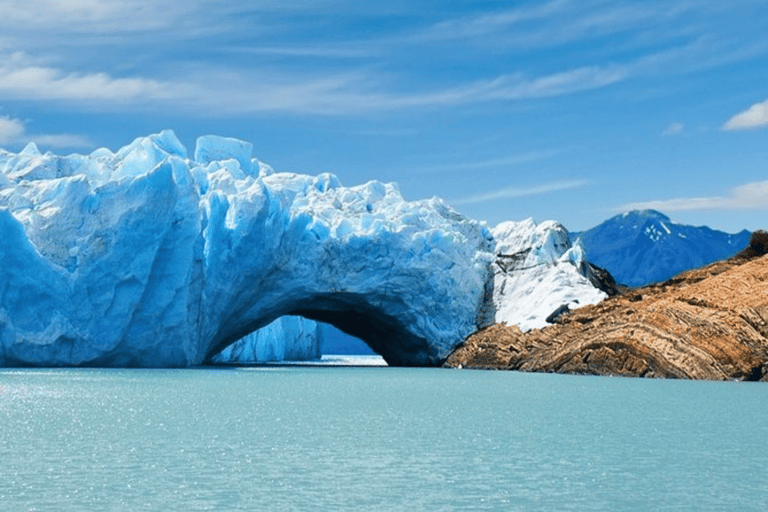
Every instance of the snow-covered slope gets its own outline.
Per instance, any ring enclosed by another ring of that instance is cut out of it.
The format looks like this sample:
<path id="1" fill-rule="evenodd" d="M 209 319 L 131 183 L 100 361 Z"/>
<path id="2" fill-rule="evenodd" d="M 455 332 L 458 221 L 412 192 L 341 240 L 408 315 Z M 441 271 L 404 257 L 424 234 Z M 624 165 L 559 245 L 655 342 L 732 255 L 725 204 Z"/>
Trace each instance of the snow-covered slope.
<path id="1" fill-rule="evenodd" d="M 333 174 L 316 176 L 276 173 L 251 157 L 250 143 L 213 136 L 200 137 L 192 159 L 171 130 L 137 140 L 115 153 L 103 148 L 89 155 L 41 154 L 32 144 L 19 154 L 0 152 L 0 365 L 184 366 L 201 363 L 235 341 L 283 315 L 297 315 L 328 322 L 363 339 L 393 365 L 437 364 L 467 335 L 486 323 L 488 271 L 493 249 L 491 234 L 484 224 L 466 219 L 439 199 L 405 202 L 394 185 L 375 182 L 344 188 Z"/>
<path id="2" fill-rule="evenodd" d="M 322 331 L 318 323 L 299 316 L 282 316 L 270 324 L 248 335 L 229 346 L 210 360 L 215 363 L 246 363 L 280 361 L 303 361 L 321 358 L 321 347 L 323 342 Z"/>
<path id="3" fill-rule="evenodd" d="M 492 266 L 494 273 L 494 286 L 493 297 L 496 323 L 505 322 L 510 325 L 516 324 L 524 331 L 548 325 L 547 318 L 563 305 L 571 309 L 601 301 L 607 294 L 590 281 L 592 270 L 586 261 L 583 248 L 579 245 L 572 246 L 566 229 L 557 222 L 547 221 L 537 225 L 531 218 L 521 222 L 503 222 L 492 230 L 496 241 L 496 258 Z"/>
<path id="4" fill-rule="evenodd" d="M 704 227 L 696 227 L 674 223 L 664 214 L 650 209 L 618 215 L 587 231 L 571 234 L 572 240 L 580 240 L 593 263 L 607 269 L 618 282 L 631 286 L 639 286 L 665 280 L 685 270 L 697 268 L 718 260 L 731 257 L 749 244 L 750 233 L 746 230 L 736 234 L 729 234 Z"/>

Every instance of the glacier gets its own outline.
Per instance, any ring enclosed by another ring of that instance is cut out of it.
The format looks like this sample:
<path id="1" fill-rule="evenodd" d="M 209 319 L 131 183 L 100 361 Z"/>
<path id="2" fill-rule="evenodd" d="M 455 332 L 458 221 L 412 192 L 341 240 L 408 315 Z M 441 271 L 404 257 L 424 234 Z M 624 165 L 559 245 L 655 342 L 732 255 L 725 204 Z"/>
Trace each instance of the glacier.
<path id="1" fill-rule="evenodd" d="M 277 172 L 254 157 L 251 143 L 213 135 L 199 137 L 192 157 L 171 130 L 139 138 L 115 152 L 102 147 L 88 155 L 41 153 L 33 143 L 18 153 L 0 152 L 0 365 L 156 367 L 182 367 L 207 363 L 303 360 L 321 357 L 322 321 L 363 340 L 390 365 L 439 365 L 470 333 L 498 321 L 518 325 L 524 330 L 545 326 L 560 311 L 598 302 L 606 296 L 597 268 L 590 264 L 580 243 L 571 244 L 567 230 L 557 222 L 503 222 L 491 231 L 485 223 L 465 218 L 439 198 L 406 202 L 395 185 L 376 182 L 345 188 L 333 174 L 307 175 Z"/>
<path id="2" fill-rule="evenodd" d="M 493 288 L 493 299 L 496 323 L 505 323 L 518 326 L 523 332 L 550 324 L 548 320 L 557 310 L 564 311 L 599 302 L 609 295 L 601 287 L 597 268 L 587 262 L 585 251 L 579 243 L 572 244 L 567 229 L 556 221 L 547 221 L 537 224 L 531 218 L 520 222 L 509 221 L 500 223 L 491 231 L 496 241 L 495 258 L 492 267 L 494 277 Z"/>
<path id="3" fill-rule="evenodd" d="M 320 359 L 322 355 L 323 335 L 323 330 L 318 323 L 300 316 L 284 316 L 277 319 L 268 325 L 236 341 L 210 359 L 211 363 L 226 364 L 253 363 L 289 361 L 304 361 Z"/>
<path id="4" fill-rule="evenodd" d="M 182 367 L 204 363 L 236 341 L 287 314 L 329 323 L 361 339 L 393 365 L 437 365 L 469 334 L 493 321 L 490 264 L 493 258 L 493 238 L 486 224 L 463 217 L 439 198 L 406 202 L 395 185 L 376 182 L 345 188 L 333 174 L 314 176 L 276 172 L 252 156 L 252 144 L 218 136 L 199 137 L 192 157 L 171 130 L 140 138 L 115 152 L 102 148 L 88 155 L 43 154 L 31 143 L 19 153 L 0 151 L 0 365 Z"/>

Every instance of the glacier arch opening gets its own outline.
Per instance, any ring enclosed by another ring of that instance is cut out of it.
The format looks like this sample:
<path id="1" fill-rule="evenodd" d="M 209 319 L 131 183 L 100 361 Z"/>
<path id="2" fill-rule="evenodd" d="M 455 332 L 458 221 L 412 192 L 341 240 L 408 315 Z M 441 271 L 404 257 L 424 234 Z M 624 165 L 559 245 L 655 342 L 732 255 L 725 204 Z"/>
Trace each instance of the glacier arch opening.
<path id="1" fill-rule="evenodd" d="M 277 319 L 306 319 L 331 326 L 348 335 L 359 340 L 381 357 L 391 366 L 422 366 L 426 364 L 439 364 L 441 358 L 428 341 L 411 333 L 406 325 L 397 318 L 368 303 L 365 297 L 355 293 L 335 292 L 311 297 L 293 305 L 279 315 Z M 236 328 L 222 335 L 219 341 L 212 345 L 206 360 L 215 361 L 219 354 L 227 354 L 226 350 L 243 337 L 263 329 L 270 329 L 274 324 L 272 319 L 264 326 L 264 319 L 237 327 L 238 321 L 226 323 Z M 300 338 L 301 333 L 296 331 L 294 327 L 288 327 L 285 335 L 298 337 L 295 346 L 287 348 L 285 360 L 293 358 L 310 359 L 320 357 L 322 351 L 313 352 L 307 341 Z M 262 349 L 263 358 L 282 359 L 279 348 L 275 350 L 267 347 Z"/>
<path id="2" fill-rule="evenodd" d="M 310 301 L 295 313 L 307 318 L 332 325 L 343 332 L 361 340 L 391 366 L 408 366 L 413 365 L 412 361 L 422 360 L 426 357 L 434 361 L 435 354 L 430 354 L 428 341 L 420 338 L 409 332 L 406 326 L 397 319 L 369 305 L 353 294 L 335 293 Z"/>

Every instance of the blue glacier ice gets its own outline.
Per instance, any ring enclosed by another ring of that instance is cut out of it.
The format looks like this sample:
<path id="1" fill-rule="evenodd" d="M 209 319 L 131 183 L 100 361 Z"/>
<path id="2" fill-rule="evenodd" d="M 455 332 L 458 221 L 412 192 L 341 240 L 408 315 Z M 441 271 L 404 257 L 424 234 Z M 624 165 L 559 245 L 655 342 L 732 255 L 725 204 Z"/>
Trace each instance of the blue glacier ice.
<path id="1" fill-rule="evenodd" d="M 179 367 L 204 363 L 232 343 L 287 314 L 327 322 L 364 340 L 392 365 L 429 365 L 439 363 L 464 337 L 493 320 L 491 265 L 495 241 L 485 224 L 465 218 L 438 198 L 406 202 L 395 185 L 376 182 L 345 188 L 335 176 L 277 173 L 251 156 L 251 144 L 217 136 L 200 137 L 192 157 L 171 130 L 138 139 L 116 152 L 101 148 L 88 155 L 41 154 L 32 143 L 18 154 L 0 150 L 0 365 L 70 365 Z"/>
<path id="2" fill-rule="evenodd" d="M 238 340 L 210 359 L 212 363 L 249 363 L 283 361 L 303 361 L 320 359 L 323 340 L 323 331 L 317 322 L 298 316 L 283 316 L 264 327 Z"/>

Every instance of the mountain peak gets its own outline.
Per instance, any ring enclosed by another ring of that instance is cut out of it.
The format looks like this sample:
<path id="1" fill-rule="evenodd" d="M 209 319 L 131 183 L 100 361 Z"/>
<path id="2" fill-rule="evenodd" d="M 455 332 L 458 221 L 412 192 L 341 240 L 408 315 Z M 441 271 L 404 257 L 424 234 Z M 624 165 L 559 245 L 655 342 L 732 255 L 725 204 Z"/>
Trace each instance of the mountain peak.
<path id="1" fill-rule="evenodd" d="M 670 221 L 670 218 L 666 215 L 658 211 L 650 209 L 644 210 L 635 210 L 629 211 L 614 217 L 614 219 L 628 218 L 635 219 L 640 219 L 647 220 L 651 219 L 665 221 Z"/>
<path id="2" fill-rule="evenodd" d="M 748 244 L 749 232 L 732 235 L 705 227 L 697 227 L 674 223 L 664 214 L 654 210 L 636 210 L 618 215 L 595 227 L 577 234 L 580 238 L 591 262 L 608 270 L 618 282 L 632 286 L 637 286 L 665 280 L 682 271 L 701 266 L 710 262 L 731 257 Z"/>

